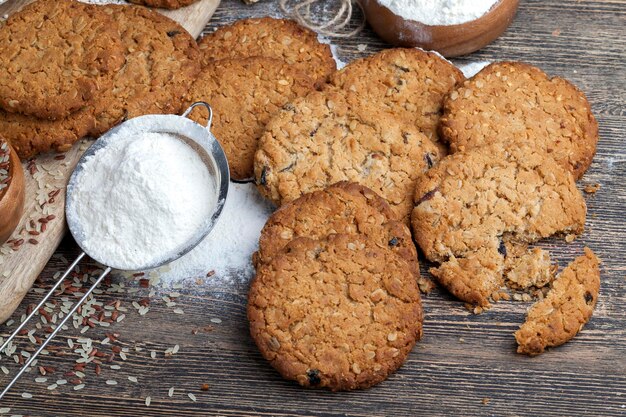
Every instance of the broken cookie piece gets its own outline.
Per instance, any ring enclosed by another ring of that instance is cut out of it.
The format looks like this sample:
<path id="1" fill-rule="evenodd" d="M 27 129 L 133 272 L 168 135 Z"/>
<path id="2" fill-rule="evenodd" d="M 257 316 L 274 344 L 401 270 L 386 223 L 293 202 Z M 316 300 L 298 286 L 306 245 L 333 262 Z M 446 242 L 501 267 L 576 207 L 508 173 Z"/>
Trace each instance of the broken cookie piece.
<path id="1" fill-rule="evenodd" d="M 600 286 L 600 274 L 599 267 L 600 261 L 597 257 L 589 248 L 585 248 L 585 254 L 579 257 L 563 270 L 554 282 L 552 288 L 545 298 L 531 306 L 528 312 L 526 321 L 515 334 L 518 345 L 517 352 L 533 356 L 543 353 L 545 348 L 559 346 L 570 340 L 580 331 L 590 318 L 596 303 Z"/>
<path id="2" fill-rule="evenodd" d="M 506 146 L 497 143 L 492 145 L 457 153 L 445 158 L 417 179 L 411 221 L 415 239 L 428 259 L 443 265 L 432 272 L 446 288 L 463 301 L 485 307 L 489 306 L 488 297 L 502 285 L 504 268 L 496 265 L 526 251 L 524 245 L 556 234 L 578 235 L 583 231 L 586 214 L 585 202 L 571 174 L 547 154 L 531 146 L 520 144 Z"/>
<path id="3" fill-rule="evenodd" d="M 535 287 L 539 288 L 543 287 L 552 281 L 554 276 L 554 267 L 551 263 L 549 252 L 540 248 L 534 248 L 524 253 L 519 257 L 512 259 L 510 266 L 505 274 L 508 286 L 515 289 L 526 289 L 531 287 Z"/>

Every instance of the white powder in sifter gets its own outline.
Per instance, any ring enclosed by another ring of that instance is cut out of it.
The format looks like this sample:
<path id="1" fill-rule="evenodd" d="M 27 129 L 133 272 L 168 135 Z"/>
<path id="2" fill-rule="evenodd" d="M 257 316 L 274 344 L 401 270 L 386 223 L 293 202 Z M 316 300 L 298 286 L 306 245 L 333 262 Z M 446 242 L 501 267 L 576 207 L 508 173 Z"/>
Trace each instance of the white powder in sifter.
<path id="1" fill-rule="evenodd" d="M 215 182 L 201 158 L 191 147 L 171 134 L 123 130 L 109 137 L 105 146 L 97 151 L 84 162 L 83 169 L 77 176 L 67 216 L 81 226 L 80 234 L 86 252 L 101 263 L 120 269 L 134 270 L 163 261 L 185 248 L 209 221 L 217 203 Z"/>
<path id="2" fill-rule="evenodd" d="M 409 20 L 417 21 L 427 25 L 451 25 L 463 23 L 477 19 L 487 13 L 499 0 L 378 0 L 379 4 L 388 8 L 395 14 Z"/>

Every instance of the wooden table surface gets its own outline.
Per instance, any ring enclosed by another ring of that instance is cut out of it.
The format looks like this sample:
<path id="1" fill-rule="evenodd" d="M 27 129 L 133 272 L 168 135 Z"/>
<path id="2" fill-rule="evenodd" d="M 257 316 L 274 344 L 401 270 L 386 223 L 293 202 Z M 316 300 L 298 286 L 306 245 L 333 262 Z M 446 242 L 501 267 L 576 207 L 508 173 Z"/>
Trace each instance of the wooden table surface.
<path id="1" fill-rule="evenodd" d="M 171 290 L 142 288 L 138 279 L 130 282 L 115 277 L 96 298 L 104 304 L 117 302 L 128 309 L 124 320 L 107 328 L 97 327 L 82 334 L 71 326 L 54 344 L 50 354 L 39 359 L 39 366 L 50 367 L 46 383 L 35 383 L 36 370 L 26 375 L 0 404 L 0 412 L 9 415 L 50 416 L 288 415 L 363 416 L 376 415 L 527 416 L 626 416 L 626 304 L 625 287 L 626 145 L 626 30 L 626 2 L 622 0 L 581 1 L 571 0 L 522 0 L 518 16 L 509 30 L 490 47 L 454 62 L 524 60 L 572 81 L 587 93 L 599 122 L 601 138 L 594 163 L 579 185 L 601 184 L 597 194 L 586 194 L 589 211 L 585 235 L 570 245 L 558 240 L 545 242 L 562 265 L 582 252 L 583 245 L 591 246 L 603 260 L 601 293 L 593 318 L 575 340 L 535 358 L 517 355 L 512 334 L 523 320 L 528 303 L 501 302 L 484 314 L 474 316 L 440 290 L 423 299 L 425 311 L 424 339 L 416 347 L 401 370 L 378 386 L 366 391 L 336 394 L 304 389 L 283 380 L 260 356 L 249 336 L 245 313 L 248 276 L 235 285 L 208 278 L 200 285 L 192 281 L 178 292 L 175 309 L 160 299 Z M 78 336 L 92 338 L 95 347 L 106 354 L 98 377 L 93 362 L 86 367 L 83 390 L 73 390 L 74 375 L 65 376 L 79 356 L 68 348 L 67 338 L 77 343 Z M 224 0 L 206 30 L 238 18 L 277 13 L 276 3 L 265 0 L 254 6 L 245 6 L 238 0 Z M 347 61 L 387 47 L 367 28 L 357 39 L 335 39 L 341 59 Z M 68 237 L 41 276 L 38 287 L 50 287 L 54 273 L 63 267 L 61 256 L 70 258 L 78 254 L 75 244 Z M 13 318 L 18 320 L 27 308 L 42 296 L 33 289 Z M 131 304 L 149 298 L 150 311 L 142 317 Z M 99 345 L 107 332 L 120 334 L 115 344 Z M 13 374 L 18 367 L 10 358 L 2 358 L 0 363 Z M 124 361 L 117 352 L 111 360 L 112 345 L 128 350 Z M 47 387 L 61 378 L 70 382 L 49 391 Z M 172 356 L 163 353 L 177 344 L 181 350 Z M 0 371 L 0 386 L 4 386 L 9 378 Z M 29 344 L 26 335 L 20 339 L 20 350 Z M 1 326 L 3 335 L 16 326 Z M 138 383 L 129 382 L 127 376 L 138 378 Z M 116 380 L 118 385 L 107 385 L 106 380 Z M 152 400 L 149 408 L 144 404 L 147 396 Z M 170 388 L 176 388 L 172 397 L 167 396 Z M 33 398 L 23 398 L 22 393 L 29 393 Z M 186 394 L 196 395 L 196 403 Z M 185 314 L 173 313 L 179 307 Z"/>

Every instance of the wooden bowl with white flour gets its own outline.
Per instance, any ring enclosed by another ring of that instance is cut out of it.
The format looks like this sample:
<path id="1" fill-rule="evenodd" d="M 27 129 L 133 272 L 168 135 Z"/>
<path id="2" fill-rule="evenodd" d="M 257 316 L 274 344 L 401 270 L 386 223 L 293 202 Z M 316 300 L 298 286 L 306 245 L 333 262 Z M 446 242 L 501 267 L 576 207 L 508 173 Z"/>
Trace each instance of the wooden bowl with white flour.
<path id="1" fill-rule="evenodd" d="M 519 6 L 519 0 L 361 0 L 367 20 L 380 37 L 390 44 L 407 47 L 420 47 L 427 50 L 434 50 L 447 57 L 453 57 L 468 54 L 484 47 L 499 37 L 511 23 Z"/>

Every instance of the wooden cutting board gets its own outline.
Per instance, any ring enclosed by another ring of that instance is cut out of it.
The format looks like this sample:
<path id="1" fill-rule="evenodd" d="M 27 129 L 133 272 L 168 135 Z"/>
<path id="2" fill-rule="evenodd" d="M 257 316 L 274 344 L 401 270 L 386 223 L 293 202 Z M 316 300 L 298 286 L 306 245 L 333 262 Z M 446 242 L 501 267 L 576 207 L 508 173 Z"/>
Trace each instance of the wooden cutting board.
<path id="1" fill-rule="evenodd" d="M 77 144 L 67 153 L 40 156 L 29 162 L 24 162 L 26 193 L 25 210 L 19 225 L 7 243 L 0 246 L 0 323 L 4 322 L 15 310 L 58 246 L 66 231 L 64 206 L 65 198 L 65 186 L 74 167 L 82 154 L 90 144 L 84 141 Z M 212 16 L 221 0 L 201 0 L 185 8 L 171 11 L 158 10 L 178 22 L 197 38 Z M 9 15 L 34 0 L 14 0 L 0 5 L 0 16 Z"/>

